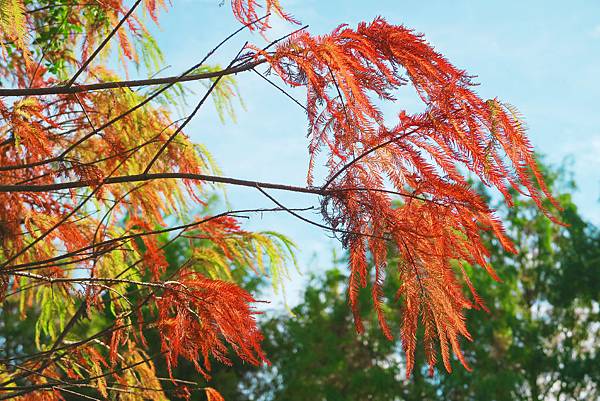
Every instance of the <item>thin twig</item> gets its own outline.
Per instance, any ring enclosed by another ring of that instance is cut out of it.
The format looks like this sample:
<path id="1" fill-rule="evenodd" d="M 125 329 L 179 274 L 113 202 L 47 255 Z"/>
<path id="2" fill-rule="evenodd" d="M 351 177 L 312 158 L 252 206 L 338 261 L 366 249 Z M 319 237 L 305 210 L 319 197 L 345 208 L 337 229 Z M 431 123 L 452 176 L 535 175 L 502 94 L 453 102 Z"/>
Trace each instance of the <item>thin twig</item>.
<path id="1" fill-rule="evenodd" d="M 173 133 L 169 137 L 156 153 L 146 167 L 143 174 L 148 174 L 154 164 L 169 145 L 194 117 L 216 87 L 220 81 L 223 76 L 217 77 L 193 110 L 190 114 L 184 121 L 181 125 L 179 125 Z M 237 59 L 245 48 L 247 44 L 247 41 L 239 51 L 233 59 L 229 64 L 227 68 L 231 68 Z"/>
<path id="2" fill-rule="evenodd" d="M 328 180 L 321 188 L 324 190 L 340 175 L 346 170 L 354 164 L 371 153 L 377 150 L 401 139 L 417 131 L 419 128 L 414 128 L 413 130 L 407 131 L 388 140 L 365 151 L 355 158 L 343 166 L 334 174 Z"/>
<path id="3" fill-rule="evenodd" d="M 308 109 L 286 91 L 271 80 L 253 68 L 252 71 L 254 72 L 263 79 L 273 86 L 299 106 L 306 112 L 308 112 Z"/>
<path id="4" fill-rule="evenodd" d="M 368 237 L 382 239 L 386 240 L 390 238 L 388 238 L 366 233 L 352 231 L 341 229 L 336 228 L 324 225 L 306 218 L 300 215 L 294 211 L 286 207 L 265 191 L 261 187 L 257 185 L 256 188 L 264 195 L 268 198 L 274 203 L 281 208 L 295 217 L 303 221 L 320 228 L 330 231 L 345 234 L 358 235 L 364 237 Z"/>

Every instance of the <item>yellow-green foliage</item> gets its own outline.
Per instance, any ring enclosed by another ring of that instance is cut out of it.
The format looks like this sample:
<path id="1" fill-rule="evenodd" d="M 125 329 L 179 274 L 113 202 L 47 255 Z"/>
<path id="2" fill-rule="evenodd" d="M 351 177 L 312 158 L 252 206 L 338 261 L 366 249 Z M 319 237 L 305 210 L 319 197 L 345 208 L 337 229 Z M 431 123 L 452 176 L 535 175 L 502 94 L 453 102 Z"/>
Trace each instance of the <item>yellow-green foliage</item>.
<path id="1" fill-rule="evenodd" d="M 2 171 L 2 185 L 63 185 L 70 182 L 84 184 L 55 190 L 0 192 L 0 259 L 6 272 L 0 278 L 0 297 L 4 297 L 4 312 L 15 310 L 14 326 L 28 335 L 17 355 L 24 363 L 16 368 L 0 365 L 0 379 L 5 390 L 14 382 L 36 390 L 53 381 L 93 382 L 93 394 L 104 399 L 165 399 L 153 363 L 159 355 L 147 352 L 152 336 L 158 334 L 170 347 L 185 336 L 181 356 L 195 363 L 200 349 L 222 361 L 225 344 L 230 343 L 242 359 L 256 364 L 263 359 L 250 294 L 238 287 L 254 275 L 269 277 L 276 293 L 280 291 L 294 261 L 294 244 L 286 237 L 273 232 L 252 232 L 244 230 L 234 212 L 211 217 L 209 207 L 216 185 L 197 179 L 151 179 L 146 174 L 178 174 L 182 177 L 222 174 L 204 145 L 192 143 L 172 116 L 173 108 L 184 102 L 184 84 L 176 84 L 155 97 L 158 86 L 104 90 L 78 90 L 76 94 L 23 97 L 18 100 L 0 100 L 0 131 L 2 135 L 2 166 L 28 165 Z M 77 3 L 69 0 L 0 0 L 0 74 L 3 83 L 22 88 L 62 87 L 78 71 L 73 87 L 96 82 L 118 82 L 124 79 L 106 66 L 116 49 L 124 67 L 144 67 L 148 74 L 160 70 L 164 63 L 159 47 L 141 22 L 142 7 L 153 20 L 164 1 L 146 0 L 142 3 L 118 0 Z M 212 88 L 217 78 L 199 81 L 210 92 L 220 120 L 235 119 L 233 102 L 240 97 L 234 77 L 227 75 Z M 219 65 L 204 65 L 192 73 L 208 73 L 223 70 Z M 183 243 L 191 237 L 190 246 L 169 254 L 171 242 Z M 174 314 L 169 299 L 189 304 Z M 44 364 L 43 375 L 20 376 L 25 372 L 38 370 Z M 53 390 L 53 400 L 71 390 Z M 91 57 L 107 37 L 107 44 L 95 57 Z M 118 386 L 136 388 L 136 393 L 123 391 Z M 146 180 L 126 180 L 127 176 L 143 176 Z M 140 7 L 123 19 L 134 3 Z M 224 318 L 234 308 L 233 321 Z M 177 333 L 182 324 L 187 327 L 186 332 Z M 42 360 L 52 348 L 53 357 Z M 35 65 L 31 68 L 31 54 L 35 54 Z M 184 230 L 173 226 L 187 222 Z"/>
<path id="2" fill-rule="evenodd" d="M 227 115 L 234 123 L 236 120 L 235 110 L 233 106 L 233 102 L 234 98 L 237 98 L 243 108 L 244 104 L 242 99 L 239 95 L 238 87 L 235 79 L 233 75 L 222 76 L 211 94 L 217 112 L 222 123 L 225 123 Z M 222 70 L 222 66 L 218 65 L 211 66 L 201 66 L 193 73 L 208 73 Z M 207 88 L 213 84 L 217 78 L 212 78 L 209 80 L 202 81 Z"/>
<path id="3" fill-rule="evenodd" d="M 59 286 L 43 286 L 38 289 L 36 299 L 36 304 L 39 305 L 40 313 L 36 324 L 35 341 L 36 345 L 39 349 L 43 349 L 41 339 L 42 336 L 48 336 L 52 343 L 62 331 L 69 316 L 73 315 L 74 311 L 74 302 L 73 295 L 63 287 Z"/>
<path id="4" fill-rule="evenodd" d="M 18 48 L 29 54 L 25 42 L 26 30 L 25 9 L 21 0 L 0 0 L 0 33 L 3 37 L 2 44 L 5 40 L 14 41 Z"/>
<path id="5" fill-rule="evenodd" d="M 213 279 L 234 280 L 231 268 L 250 269 L 265 275 L 269 277 L 273 288 L 276 293 L 283 289 L 283 283 L 289 276 L 288 264 L 293 264 L 297 269 L 297 265 L 294 253 L 295 245 L 290 239 L 279 233 L 268 231 L 264 232 L 242 232 L 229 235 L 219 242 L 219 246 L 198 246 L 193 249 L 193 256 L 197 269 Z"/>

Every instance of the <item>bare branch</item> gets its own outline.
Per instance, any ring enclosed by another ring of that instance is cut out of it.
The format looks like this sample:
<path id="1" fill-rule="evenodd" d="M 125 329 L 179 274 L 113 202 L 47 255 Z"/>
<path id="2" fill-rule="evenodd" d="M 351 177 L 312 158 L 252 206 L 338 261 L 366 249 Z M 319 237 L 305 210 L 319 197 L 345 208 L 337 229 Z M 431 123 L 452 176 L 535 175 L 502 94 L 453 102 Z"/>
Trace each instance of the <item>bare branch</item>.
<path id="1" fill-rule="evenodd" d="M 78 85 L 68 86 L 64 85 L 60 86 L 35 88 L 18 88 L 0 89 L 0 96 L 8 97 L 58 95 L 63 94 L 70 94 L 102 90 L 128 88 L 147 86 L 152 86 L 166 84 L 170 84 L 216 78 L 222 76 L 231 75 L 251 70 L 253 68 L 266 62 L 264 58 L 222 70 L 203 73 L 182 75 L 138 80 L 130 80 L 107 82 L 100 82 L 92 84 Z"/>

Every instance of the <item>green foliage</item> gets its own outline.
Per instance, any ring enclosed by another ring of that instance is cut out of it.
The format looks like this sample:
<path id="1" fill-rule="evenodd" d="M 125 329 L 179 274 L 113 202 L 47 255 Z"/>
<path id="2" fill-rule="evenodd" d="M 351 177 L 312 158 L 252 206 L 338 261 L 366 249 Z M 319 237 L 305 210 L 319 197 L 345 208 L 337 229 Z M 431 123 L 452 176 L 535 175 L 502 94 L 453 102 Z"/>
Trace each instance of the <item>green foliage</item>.
<path id="1" fill-rule="evenodd" d="M 64 329 L 68 317 L 74 314 L 74 300 L 65 293 L 63 289 L 50 287 L 41 287 L 36 295 L 36 304 L 39 305 L 40 311 L 35 330 L 35 342 L 38 349 L 42 349 L 40 342 L 40 337 L 44 335 L 48 337 L 53 342 Z"/>

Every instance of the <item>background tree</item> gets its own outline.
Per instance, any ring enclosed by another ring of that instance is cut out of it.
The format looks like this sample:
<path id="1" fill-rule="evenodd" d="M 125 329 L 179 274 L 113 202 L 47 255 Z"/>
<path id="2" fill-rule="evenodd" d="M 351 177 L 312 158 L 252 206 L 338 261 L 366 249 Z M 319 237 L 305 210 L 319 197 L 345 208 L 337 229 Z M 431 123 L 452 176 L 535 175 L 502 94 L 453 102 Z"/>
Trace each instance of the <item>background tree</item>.
<path id="1" fill-rule="evenodd" d="M 312 36 L 303 28 L 261 46 L 244 44 L 224 69 L 207 64 L 209 58 L 244 29 L 260 31 L 266 38 L 272 13 L 294 24 L 277 1 L 231 0 L 232 11 L 243 26 L 205 54 L 197 63 L 178 76 L 125 81 L 107 67 L 112 43 L 124 72 L 143 63 L 153 72 L 160 64 L 160 51 L 144 26 L 144 14 L 157 21 L 161 0 L 137 0 L 126 6 L 121 0 L 78 2 L 36 0 L 9 0 L 0 2 L 0 22 L 3 58 L 0 65 L 3 87 L 0 91 L 1 136 L 0 171 L 1 292 L 9 311 L 18 309 L 24 330 L 34 320 L 33 349 L 16 348 L 1 361 L 0 386 L 5 398 L 109 397 L 158 399 L 167 397 L 164 381 L 170 379 L 169 393 L 188 397 L 190 391 L 203 389 L 210 398 L 218 397 L 214 389 L 181 381 L 173 374 L 181 360 L 187 360 L 206 379 L 214 361 L 229 363 L 233 354 L 254 366 L 265 362 L 252 296 L 235 283 L 235 269 L 248 269 L 269 274 L 278 289 L 291 249 L 289 240 L 271 232 L 254 233 L 241 229 L 240 218 L 256 212 L 286 212 L 339 236 L 349 251 L 349 298 L 358 330 L 363 331 L 359 301 L 360 289 L 369 288 L 381 330 L 390 340 L 399 331 L 406 357 L 406 376 L 413 370 L 417 327 L 423 325 L 424 350 L 431 374 L 440 355 L 446 370 L 451 371 L 451 352 L 468 369 L 458 338 L 470 338 L 462 310 L 483 306 L 461 263 L 480 266 L 494 277 L 483 235 L 490 231 L 507 250 L 514 250 L 496 214 L 466 181 L 467 171 L 502 194 L 509 205 L 515 201 L 511 189 L 531 199 L 552 220 L 549 205 L 559 207 L 547 189 L 515 109 L 495 99 L 483 100 L 474 92 L 471 77 L 451 64 L 420 36 L 402 26 L 391 25 L 382 18 L 351 28 L 343 25 L 325 36 Z M 287 85 L 306 89 L 306 106 L 299 103 L 308 116 L 310 161 L 307 186 L 258 182 L 220 176 L 204 148 L 190 142 L 183 131 L 211 96 L 223 113 L 236 91 L 231 76 L 265 67 Z M 204 213 L 214 183 L 255 187 L 270 204 L 267 208 Z M 282 204 L 270 193 L 275 190 L 309 193 L 318 197 L 325 224 L 313 221 Z M 410 114 L 399 108 L 397 122 L 385 123 L 379 102 L 394 102 L 394 92 L 411 83 L 423 103 L 423 112 Z M 189 115 L 176 122 L 165 105 L 181 99 L 181 81 L 204 80 L 207 88 Z M 393 313 L 384 305 L 383 290 L 386 275 L 396 282 L 402 313 L 398 329 L 392 330 L 387 320 Z M 179 238 L 187 238 L 194 252 L 173 258 L 177 266 L 169 266 L 167 247 Z M 312 178 L 319 152 L 324 150 L 326 180 L 317 186 Z M 149 355 L 148 330 L 158 339 L 160 352 Z M 165 364 L 168 378 L 157 375 L 156 362 Z M 399 257 L 392 266 L 387 264 L 389 248 Z M 367 255 L 374 261 L 370 272 Z"/>
<path id="2" fill-rule="evenodd" d="M 347 275 L 338 267 L 313 276 L 300 304 L 293 309 L 295 317 L 283 313 L 260 323 L 266 338 L 264 348 L 273 364 L 267 372 L 239 366 L 215 373 L 214 383 L 237 381 L 238 386 L 226 386 L 238 390 L 227 394 L 231 399 L 266 400 L 303 400 L 309 398 L 320 400 L 495 400 L 499 401 L 518 400 L 537 401 L 549 399 L 564 400 L 597 399 L 600 395 L 600 374 L 598 330 L 600 319 L 598 291 L 593 278 L 600 274 L 600 233 L 598 228 L 584 221 L 569 195 L 576 189 L 563 168 L 546 174 L 550 185 L 562 194 L 557 197 L 565 208 L 560 217 L 569 226 L 561 227 L 550 223 L 532 202 L 520 201 L 512 208 L 501 206 L 508 234 L 519 251 L 518 256 L 507 252 L 490 237 L 491 260 L 503 282 L 490 282 L 483 272 L 475 270 L 470 275 L 483 300 L 488 301 L 489 317 L 485 311 L 472 311 L 467 315 L 473 335 L 490 341 L 476 341 L 465 345 L 465 356 L 476 373 L 459 370 L 450 375 L 438 374 L 428 379 L 425 369 L 416 369 L 410 381 L 403 378 L 401 343 L 387 341 L 367 306 L 361 310 L 366 332 L 360 336 L 354 334 L 352 317 L 346 307 Z M 386 298 L 394 299 L 397 283 L 392 283 L 383 290 Z M 425 357 L 422 352 L 416 352 L 416 360 L 422 362 Z M 369 294 L 365 290 L 361 295 L 368 301 Z"/>

